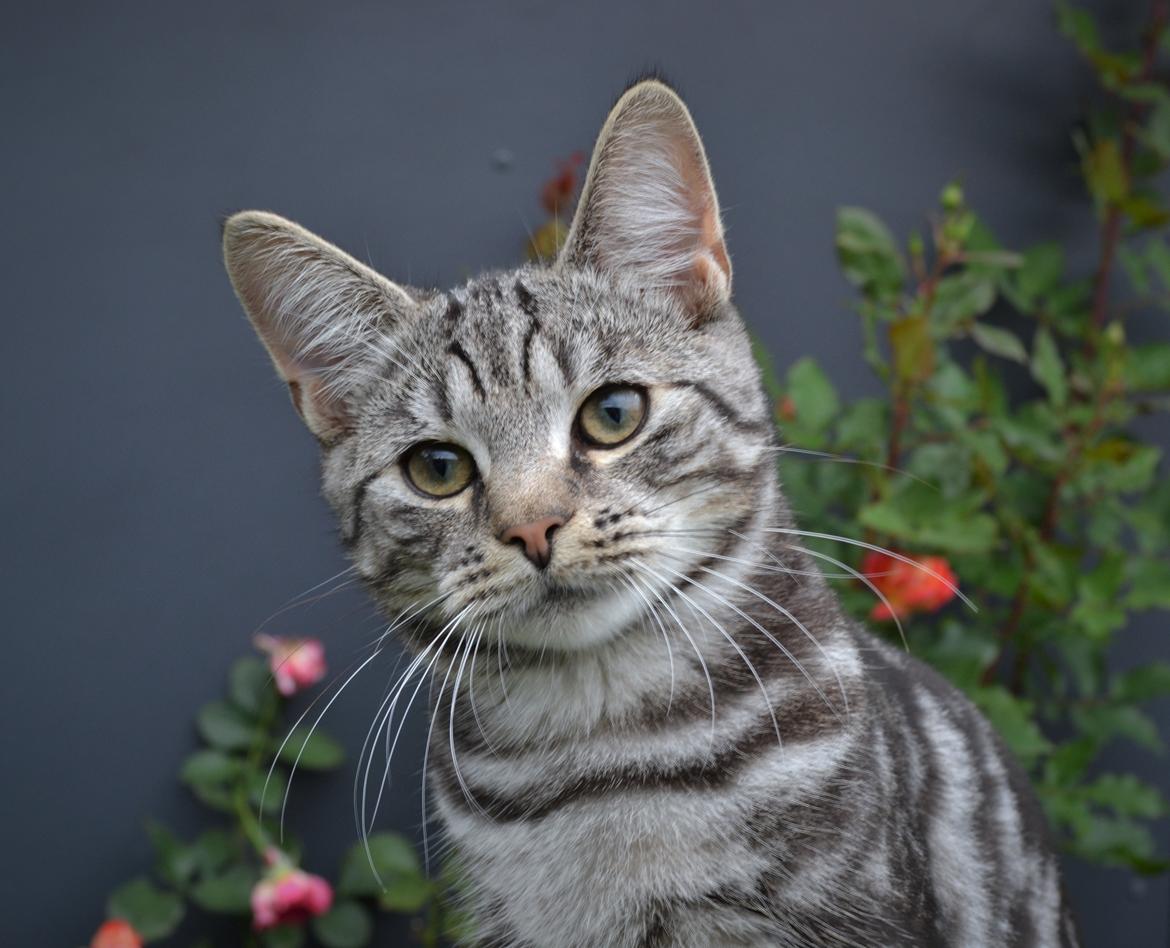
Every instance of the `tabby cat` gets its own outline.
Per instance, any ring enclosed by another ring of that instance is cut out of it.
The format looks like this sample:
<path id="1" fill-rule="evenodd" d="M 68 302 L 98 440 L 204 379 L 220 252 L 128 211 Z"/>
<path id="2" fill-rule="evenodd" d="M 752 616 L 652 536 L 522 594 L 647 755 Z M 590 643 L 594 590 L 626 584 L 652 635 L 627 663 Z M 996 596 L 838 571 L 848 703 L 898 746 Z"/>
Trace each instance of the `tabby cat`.
<path id="1" fill-rule="evenodd" d="M 269 213 L 243 211 L 225 222 L 224 253 L 232 284 L 322 452 L 324 490 L 354 564 L 414 658 L 376 721 L 367 749 L 390 736 L 395 714 L 428 682 L 432 714 L 426 765 L 446 836 L 465 870 L 478 945 L 485 946 L 1069 946 L 1076 941 L 1042 818 L 1025 777 L 975 707 L 933 671 L 844 616 L 779 489 L 773 416 L 731 295 L 732 275 L 716 196 L 700 139 L 681 98 L 659 80 L 644 80 L 622 95 L 602 129 L 566 243 L 555 264 L 488 273 L 446 293 L 397 285 L 301 227 Z"/>

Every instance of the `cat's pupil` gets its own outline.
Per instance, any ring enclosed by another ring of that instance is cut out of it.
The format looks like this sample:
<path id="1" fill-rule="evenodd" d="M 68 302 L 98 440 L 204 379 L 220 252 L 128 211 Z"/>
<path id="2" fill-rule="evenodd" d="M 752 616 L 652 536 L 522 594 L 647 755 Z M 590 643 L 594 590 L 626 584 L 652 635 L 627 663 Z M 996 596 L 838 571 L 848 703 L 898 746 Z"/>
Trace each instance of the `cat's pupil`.
<path id="1" fill-rule="evenodd" d="M 630 413 L 636 406 L 640 396 L 635 392 L 630 390 L 622 390 L 609 393 L 601 399 L 598 405 L 602 419 L 616 430 L 623 428 L 628 421 Z"/>

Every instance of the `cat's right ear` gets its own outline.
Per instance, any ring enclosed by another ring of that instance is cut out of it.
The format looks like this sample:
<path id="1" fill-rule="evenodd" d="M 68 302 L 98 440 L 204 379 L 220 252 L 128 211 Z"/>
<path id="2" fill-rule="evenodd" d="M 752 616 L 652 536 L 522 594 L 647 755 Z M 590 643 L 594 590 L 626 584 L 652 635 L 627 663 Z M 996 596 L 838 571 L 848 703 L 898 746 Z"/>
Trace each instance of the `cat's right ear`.
<path id="1" fill-rule="evenodd" d="M 334 441 L 348 429 L 346 398 L 350 383 L 378 353 L 387 328 L 401 321 L 416 304 L 405 290 L 295 223 L 265 212 L 245 211 L 228 217 L 223 228 L 223 251 L 226 268 L 238 298 L 290 391 L 296 409 L 315 436 L 325 444 Z"/>

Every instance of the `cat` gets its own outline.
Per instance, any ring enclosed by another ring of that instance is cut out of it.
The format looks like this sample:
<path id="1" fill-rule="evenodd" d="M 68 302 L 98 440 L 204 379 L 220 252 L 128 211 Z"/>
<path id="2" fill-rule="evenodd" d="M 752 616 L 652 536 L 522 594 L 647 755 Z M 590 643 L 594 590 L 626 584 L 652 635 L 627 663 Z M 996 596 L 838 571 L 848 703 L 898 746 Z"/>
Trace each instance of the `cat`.
<path id="1" fill-rule="evenodd" d="M 732 270 L 707 159 L 688 109 L 669 85 L 647 78 L 626 90 L 603 126 L 563 249 L 554 264 L 484 274 L 447 293 L 397 285 L 299 226 L 267 212 L 243 211 L 224 223 L 224 258 L 234 288 L 323 455 L 323 488 L 354 564 L 413 656 L 397 697 L 414 677 L 434 685 L 427 765 L 443 828 L 465 874 L 478 946 L 1074 946 L 1077 941 L 1043 818 L 1025 776 L 973 704 L 932 670 L 844 616 L 786 504 L 776 474 L 777 439 L 744 325 L 732 302 Z"/>

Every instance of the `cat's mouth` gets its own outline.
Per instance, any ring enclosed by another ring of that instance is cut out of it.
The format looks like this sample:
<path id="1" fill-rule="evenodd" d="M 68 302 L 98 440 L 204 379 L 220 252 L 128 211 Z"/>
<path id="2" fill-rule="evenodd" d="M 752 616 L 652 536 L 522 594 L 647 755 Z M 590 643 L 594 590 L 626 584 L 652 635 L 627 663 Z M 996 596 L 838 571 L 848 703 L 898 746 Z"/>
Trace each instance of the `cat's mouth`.
<path id="1" fill-rule="evenodd" d="M 511 615 L 511 621 L 505 628 L 505 636 L 510 642 L 531 647 L 575 650 L 606 641 L 621 633 L 637 614 L 636 603 L 612 584 L 600 579 L 593 582 L 581 579 L 571 582 L 542 576 L 523 592 L 518 591 L 507 610 Z"/>
<path id="2" fill-rule="evenodd" d="M 536 609 L 549 608 L 570 608 L 596 599 L 604 595 L 606 591 L 605 587 L 599 584 L 589 584 L 578 581 L 571 582 L 543 575 L 529 587 L 529 600 Z"/>

